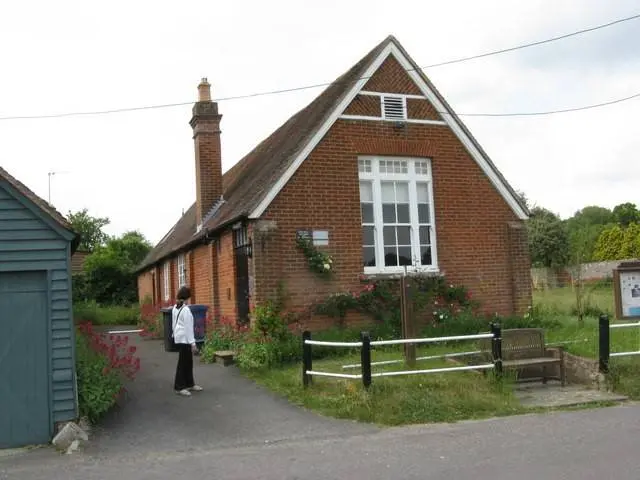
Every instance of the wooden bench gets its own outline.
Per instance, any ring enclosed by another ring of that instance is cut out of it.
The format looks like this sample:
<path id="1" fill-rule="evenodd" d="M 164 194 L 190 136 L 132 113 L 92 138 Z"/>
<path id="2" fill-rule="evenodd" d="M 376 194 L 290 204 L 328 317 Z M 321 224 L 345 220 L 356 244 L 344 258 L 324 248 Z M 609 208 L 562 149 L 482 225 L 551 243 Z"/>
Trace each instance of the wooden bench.
<path id="1" fill-rule="evenodd" d="M 214 359 L 217 363 L 217 361 L 222 361 L 224 366 L 228 366 L 233 364 L 234 360 L 235 352 L 231 351 L 216 351 L 214 355 Z"/>
<path id="2" fill-rule="evenodd" d="M 502 330 L 502 363 L 503 369 L 522 369 L 528 367 L 540 367 L 542 382 L 547 383 L 548 378 L 559 379 L 563 387 L 566 383 L 566 375 L 564 359 L 564 350 L 562 346 L 558 347 L 559 357 L 553 356 L 554 351 L 548 350 L 545 346 L 543 329 L 533 328 L 522 328 L 520 329 L 510 329 Z M 481 339 L 480 348 L 487 361 L 493 362 L 492 349 L 492 339 Z M 560 376 L 547 375 L 547 366 L 559 366 Z"/>

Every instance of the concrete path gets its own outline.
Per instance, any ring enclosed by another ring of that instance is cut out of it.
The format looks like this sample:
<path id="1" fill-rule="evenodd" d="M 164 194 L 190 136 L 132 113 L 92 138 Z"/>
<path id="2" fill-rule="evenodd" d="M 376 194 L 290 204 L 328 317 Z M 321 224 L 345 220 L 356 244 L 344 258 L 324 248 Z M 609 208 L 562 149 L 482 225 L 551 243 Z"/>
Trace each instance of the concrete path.
<path id="1" fill-rule="evenodd" d="M 71 455 L 59 455 L 47 447 L 24 454 L 0 458 L 0 479 L 40 480 L 155 479 L 195 478 L 287 480 L 300 479 L 446 479 L 537 480 L 541 478 L 586 480 L 608 478 L 637 480 L 640 467 L 637 442 L 640 437 L 640 406 L 633 404 L 602 409 L 511 417 L 485 421 L 382 429 L 371 426 L 325 418 L 291 405 L 241 377 L 233 367 L 196 364 L 196 380 L 207 390 L 190 398 L 178 397 L 171 389 L 176 356 L 163 351 L 160 342 L 137 340 L 144 366 L 141 374 L 132 385 L 128 403 L 108 417 L 103 427 L 94 433 L 88 449 Z"/>
<path id="2" fill-rule="evenodd" d="M 135 381 L 129 385 L 129 395 L 122 407 L 113 411 L 93 434 L 84 454 L 96 457 L 116 455 L 120 456 L 197 451 L 206 449 L 272 443 L 284 440 L 338 436 L 374 431 L 377 427 L 323 417 L 295 406 L 241 376 L 236 367 L 225 367 L 220 364 L 201 364 L 198 356 L 194 358 L 194 374 L 196 382 L 204 387 L 205 391 L 195 393 L 189 398 L 176 395 L 173 390 L 173 380 L 178 354 L 164 352 L 162 341 L 142 340 L 136 335 L 131 335 L 129 339 L 137 345 L 142 367 Z"/>

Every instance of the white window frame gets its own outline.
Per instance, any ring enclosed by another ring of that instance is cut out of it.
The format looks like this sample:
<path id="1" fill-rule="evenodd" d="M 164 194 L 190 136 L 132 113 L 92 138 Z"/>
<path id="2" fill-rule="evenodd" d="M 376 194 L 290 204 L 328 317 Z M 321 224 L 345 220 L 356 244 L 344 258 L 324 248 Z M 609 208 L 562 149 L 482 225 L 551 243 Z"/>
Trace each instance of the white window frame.
<path id="1" fill-rule="evenodd" d="M 166 261 L 163 266 L 163 297 L 164 301 L 170 301 L 170 272 L 171 266 L 170 261 Z"/>
<path id="2" fill-rule="evenodd" d="M 178 283 L 177 287 L 178 289 L 183 286 L 187 284 L 186 279 L 186 261 L 185 254 L 180 254 L 177 258 L 177 263 Z"/>
<path id="3" fill-rule="evenodd" d="M 419 157 L 358 156 L 359 181 L 371 181 L 372 186 L 374 213 L 374 226 L 376 267 L 363 267 L 365 274 L 396 274 L 405 272 L 439 272 L 437 250 L 437 244 L 431 158 Z M 411 237 L 411 247 L 413 263 L 418 261 L 418 265 L 404 266 L 384 266 L 384 248 L 381 181 L 394 181 L 409 182 L 409 202 Z M 420 248 L 418 210 L 417 183 L 426 183 L 428 187 L 431 255 L 432 265 L 420 265 Z M 406 173 L 380 173 L 380 161 L 397 160 L 407 162 L 408 168 Z M 417 172 L 416 166 L 427 162 L 427 172 Z M 361 171 L 360 166 L 361 161 L 365 161 L 367 166 L 366 171 Z"/>

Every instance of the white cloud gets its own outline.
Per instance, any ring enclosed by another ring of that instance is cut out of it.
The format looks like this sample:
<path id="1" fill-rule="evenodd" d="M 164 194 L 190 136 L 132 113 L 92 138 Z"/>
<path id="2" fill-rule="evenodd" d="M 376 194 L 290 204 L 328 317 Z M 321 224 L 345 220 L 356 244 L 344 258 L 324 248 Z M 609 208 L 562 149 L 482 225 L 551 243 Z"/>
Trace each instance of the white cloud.
<path id="1" fill-rule="evenodd" d="M 195 101 L 198 79 L 207 75 L 216 98 L 332 81 L 387 35 L 395 34 L 420 66 L 541 39 L 637 13 L 635 1 L 604 2 L 571 0 L 516 2 L 504 0 L 432 2 L 397 0 L 390 11 L 387 0 L 303 2 L 283 0 L 270 2 L 248 1 L 224 2 L 113 1 L 103 5 L 77 1 L 44 2 L 8 2 L 0 7 L 0 60 L 3 70 L 0 93 L 0 116 L 96 110 L 166 103 Z M 188 106 L 109 115 L 43 120 L 0 121 L 0 164 L 47 199 L 48 171 L 67 171 L 52 178 L 52 203 L 63 212 L 87 207 L 92 214 L 111 217 L 110 234 L 138 228 L 154 242 L 160 239 L 195 197 L 193 148 Z M 463 118 L 513 186 L 526 192 L 532 200 L 565 216 L 587 204 L 610 206 L 627 201 L 640 203 L 637 192 L 638 175 L 633 169 L 640 146 L 634 120 L 640 113 L 640 99 L 604 108 L 546 117 Z M 639 20 L 543 46 L 426 71 L 457 112 L 504 112 L 544 110 L 588 104 L 636 93 L 640 78 L 640 63 L 635 52 Z M 315 90 L 221 102 L 223 163 L 225 170 L 319 92 Z"/>

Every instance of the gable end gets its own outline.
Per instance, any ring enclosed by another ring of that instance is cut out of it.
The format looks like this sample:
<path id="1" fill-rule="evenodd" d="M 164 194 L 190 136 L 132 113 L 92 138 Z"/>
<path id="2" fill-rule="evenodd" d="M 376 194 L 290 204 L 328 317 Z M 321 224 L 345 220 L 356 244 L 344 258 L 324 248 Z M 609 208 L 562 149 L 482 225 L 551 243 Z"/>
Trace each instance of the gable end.
<path id="1" fill-rule="evenodd" d="M 295 173 L 302 163 L 315 148 L 337 119 L 379 120 L 382 118 L 366 118 L 356 115 L 342 115 L 358 95 L 380 95 L 378 84 L 374 82 L 374 75 L 390 55 L 395 59 L 413 82 L 413 88 L 418 90 L 405 90 L 413 93 L 395 94 L 394 96 L 425 98 L 435 109 L 443 120 L 431 120 L 427 119 L 413 120 L 414 122 L 447 125 L 461 142 L 518 218 L 523 220 L 529 217 L 527 211 L 521 204 L 512 189 L 455 114 L 415 64 L 409 59 L 407 54 L 396 43 L 392 37 L 388 44 L 371 63 L 361 78 L 351 88 L 334 109 L 285 171 L 249 215 L 250 220 L 259 218 Z M 394 62 L 386 62 L 388 66 Z M 368 90 L 363 91 L 366 85 Z"/>
<path id="2" fill-rule="evenodd" d="M 16 189 L 7 181 L 3 178 L 0 178 L 0 187 L 18 202 L 31 212 L 65 240 L 70 241 L 76 240 L 77 236 L 74 232 L 62 227 L 59 223 L 26 196 Z"/>

